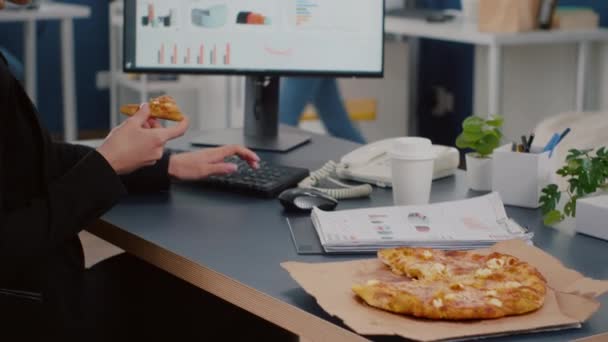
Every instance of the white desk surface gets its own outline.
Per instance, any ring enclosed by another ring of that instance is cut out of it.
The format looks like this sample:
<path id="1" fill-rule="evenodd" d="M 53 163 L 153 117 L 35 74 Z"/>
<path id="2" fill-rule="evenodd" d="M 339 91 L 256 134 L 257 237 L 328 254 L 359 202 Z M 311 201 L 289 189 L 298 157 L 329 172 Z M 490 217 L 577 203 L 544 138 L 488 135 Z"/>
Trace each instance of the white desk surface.
<path id="1" fill-rule="evenodd" d="M 53 2 L 54 3 L 46 3 L 41 5 L 39 9 L 7 9 L 0 12 L 0 22 L 12 22 L 34 20 L 57 20 L 64 19 L 87 18 L 91 15 L 90 7 L 83 5 L 66 4 Z"/>
<path id="2" fill-rule="evenodd" d="M 397 17 L 393 16 L 387 16 L 385 22 L 385 29 L 386 33 L 423 38 L 426 38 L 479 45 L 517 45 L 540 44 L 563 43 L 574 43 L 584 41 L 608 41 L 608 29 L 604 29 L 563 31 L 558 30 L 548 31 L 538 31 L 521 33 L 495 34 L 478 32 L 476 24 L 464 22 L 459 18 L 445 23 L 430 23 L 423 20 Z"/>

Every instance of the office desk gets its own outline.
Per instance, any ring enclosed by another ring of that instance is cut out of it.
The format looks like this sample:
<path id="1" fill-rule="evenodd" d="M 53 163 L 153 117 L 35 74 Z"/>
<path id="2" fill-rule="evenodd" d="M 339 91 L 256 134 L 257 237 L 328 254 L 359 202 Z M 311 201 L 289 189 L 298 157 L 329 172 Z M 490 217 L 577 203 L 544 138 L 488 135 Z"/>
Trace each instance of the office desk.
<path id="1" fill-rule="evenodd" d="M 514 46 L 552 44 L 578 44 L 578 56 L 576 86 L 576 102 L 574 110 L 581 112 L 588 110 L 586 102 L 590 88 L 589 78 L 593 43 L 608 41 L 608 30 L 603 28 L 586 30 L 557 30 L 516 33 L 487 33 L 479 32 L 476 24 L 465 22 L 460 18 L 444 23 L 430 23 L 423 20 L 391 16 L 387 16 L 385 23 L 385 32 L 405 37 L 421 38 L 469 44 L 489 48 L 488 70 L 489 104 L 488 113 L 504 113 L 501 100 L 503 78 L 502 65 L 503 47 Z M 415 54 L 410 65 L 418 66 Z M 415 87 L 416 83 L 409 86 Z"/>
<path id="2" fill-rule="evenodd" d="M 37 99 L 37 70 L 36 66 L 37 56 L 36 41 L 37 43 L 36 26 L 37 21 L 46 20 L 58 20 L 62 23 L 60 27 L 61 35 L 62 85 L 63 89 L 64 123 L 64 141 L 72 141 L 77 139 L 76 95 L 75 76 L 73 20 L 80 18 L 89 18 L 91 13 L 90 6 L 56 3 L 42 3 L 39 9 L 25 9 L 0 11 L 0 22 L 24 22 L 24 30 L 25 84 L 28 94 L 35 104 Z"/>
<path id="3" fill-rule="evenodd" d="M 145 260 L 195 285 L 311 341 L 355 341 L 364 339 L 345 328 L 338 319 L 330 317 L 316 303 L 313 297 L 306 294 L 279 264 L 285 261 L 322 262 L 362 258 L 343 256 L 301 256 L 296 254 L 281 206 L 276 200 L 263 200 L 226 193 L 209 191 L 190 185 L 174 185 L 170 193 L 147 196 L 132 196 L 125 199 L 89 230 L 94 233 Z M 585 236 L 570 236 L 542 226 L 540 213 L 536 211 L 509 208 L 509 215 L 536 232 L 535 243 L 564 262 L 568 266 L 576 269 L 591 277 L 608 279 L 606 260 L 608 253 L 608 243 Z M 268 161 L 303 167 L 315 168 L 354 149 L 357 145 L 328 137 L 313 135 L 313 142 L 285 155 L 262 154 Z M 608 331 L 608 295 L 601 299 L 604 305 L 582 329 L 517 337 L 524 340 L 563 341 Z M 432 202 L 460 199 L 474 195 L 465 188 L 464 174 L 460 173 L 456 176 L 433 183 Z M 376 189 L 372 198 L 340 202 L 339 209 L 392 205 L 391 191 Z M 188 146 L 183 141 L 175 147 Z"/>

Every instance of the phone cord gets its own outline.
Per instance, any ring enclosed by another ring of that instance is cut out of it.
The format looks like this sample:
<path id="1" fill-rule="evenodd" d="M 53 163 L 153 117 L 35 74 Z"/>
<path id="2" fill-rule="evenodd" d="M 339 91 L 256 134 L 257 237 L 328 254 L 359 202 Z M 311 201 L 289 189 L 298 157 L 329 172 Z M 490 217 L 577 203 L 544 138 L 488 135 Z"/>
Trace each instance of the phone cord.
<path id="1" fill-rule="evenodd" d="M 320 191 L 336 199 L 350 199 L 370 196 L 373 191 L 372 186 L 368 184 L 356 185 L 352 185 L 346 184 L 330 176 L 336 171 L 338 164 L 333 161 L 329 161 L 320 169 L 311 173 L 310 176 L 302 181 L 297 185 L 301 188 L 306 188 Z M 330 189 L 317 187 L 322 180 L 326 180 L 344 188 L 338 189 Z"/>

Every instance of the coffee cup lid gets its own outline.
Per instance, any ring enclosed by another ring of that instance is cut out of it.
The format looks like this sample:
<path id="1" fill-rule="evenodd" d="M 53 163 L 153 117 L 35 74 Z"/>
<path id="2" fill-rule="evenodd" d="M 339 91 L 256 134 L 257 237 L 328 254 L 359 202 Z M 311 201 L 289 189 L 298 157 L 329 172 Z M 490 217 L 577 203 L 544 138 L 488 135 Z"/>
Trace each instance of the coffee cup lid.
<path id="1" fill-rule="evenodd" d="M 399 138 L 394 141 L 393 145 L 389 151 L 390 158 L 410 160 L 424 160 L 433 159 L 436 157 L 433 152 L 432 147 L 432 143 L 428 138 L 414 137 L 407 137 L 403 138 Z"/>

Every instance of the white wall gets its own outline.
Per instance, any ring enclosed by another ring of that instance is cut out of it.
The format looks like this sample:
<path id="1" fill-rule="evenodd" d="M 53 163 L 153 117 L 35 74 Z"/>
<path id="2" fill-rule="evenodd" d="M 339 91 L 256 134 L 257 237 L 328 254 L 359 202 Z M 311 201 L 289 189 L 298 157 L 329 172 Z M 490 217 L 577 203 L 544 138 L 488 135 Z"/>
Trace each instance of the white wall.
<path id="1" fill-rule="evenodd" d="M 505 134 L 508 138 L 515 139 L 519 136 L 533 130 L 536 125 L 546 117 L 575 110 L 576 91 L 577 47 L 573 45 L 547 45 L 543 46 L 510 47 L 505 49 L 503 57 L 503 70 L 504 78 L 502 98 L 503 108 L 503 114 L 506 118 L 505 127 Z M 593 57 L 590 73 L 590 84 L 589 105 L 591 110 L 608 110 L 608 45 L 598 45 Z M 477 48 L 476 55 L 475 78 L 475 113 L 479 115 L 488 115 L 487 48 Z"/>
<path id="2" fill-rule="evenodd" d="M 597 83 L 598 86 L 597 89 L 596 103 L 598 104 L 598 109 L 604 111 L 608 111 L 608 44 L 604 44 L 597 50 L 599 50 L 597 58 L 598 64 L 598 73 L 597 73 L 599 81 Z"/>

